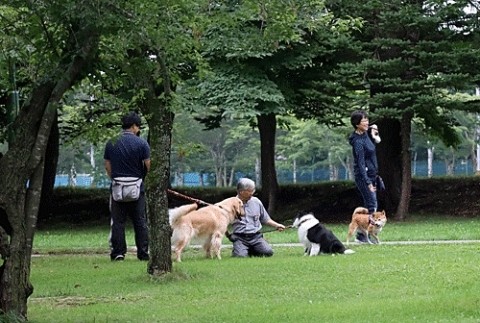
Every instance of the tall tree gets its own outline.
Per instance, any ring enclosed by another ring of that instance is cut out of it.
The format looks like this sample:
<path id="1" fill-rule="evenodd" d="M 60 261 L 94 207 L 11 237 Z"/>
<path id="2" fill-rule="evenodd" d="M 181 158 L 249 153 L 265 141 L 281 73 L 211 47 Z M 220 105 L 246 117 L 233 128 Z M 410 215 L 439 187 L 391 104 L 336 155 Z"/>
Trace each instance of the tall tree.
<path id="1" fill-rule="evenodd" d="M 303 70 L 312 64 L 319 52 L 324 53 L 323 48 L 315 42 L 310 42 L 313 34 L 320 33 L 327 35 L 346 26 L 349 19 L 335 20 L 325 9 L 323 1 L 309 1 L 300 3 L 278 0 L 271 0 L 262 2 L 251 1 L 219 3 L 216 7 L 211 8 L 212 25 L 203 34 L 201 39 L 203 52 L 212 67 L 212 71 L 194 84 L 199 86 L 194 96 L 197 104 L 205 106 L 203 121 L 210 127 L 218 127 L 222 118 L 246 118 L 258 126 L 261 140 L 261 164 L 262 192 L 268 203 L 268 211 L 274 213 L 278 186 L 275 167 L 275 135 L 277 127 L 277 116 L 285 114 L 292 108 L 291 103 L 292 88 L 296 88 L 297 84 L 289 79 L 290 74 L 301 74 Z"/>
<path id="2" fill-rule="evenodd" d="M 8 127 L 14 130 L 13 137 L 4 156 L 0 160 L 0 216 L 0 240 L 2 244 L 0 251 L 3 261 L 0 271 L 0 315 L 14 316 L 20 319 L 27 319 L 27 299 L 34 289 L 29 280 L 32 245 L 37 218 L 46 159 L 46 151 L 52 129 L 56 120 L 58 105 L 65 92 L 86 75 L 97 58 L 97 51 L 101 35 L 116 30 L 118 19 L 112 17 L 113 8 L 110 3 L 100 3 L 93 1 L 36 2 L 14 1 L 0 7 L 0 24 L 3 32 L 0 36 L 3 51 L 0 57 L 0 65 L 5 66 L 10 59 L 15 59 L 19 81 L 23 84 L 22 93 L 23 102 L 17 117 Z"/>
<path id="3" fill-rule="evenodd" d="M 189 1 L 175 1 L 147 2 L 140 0 L 130 2 L 125 6 L 131 29 L 123 29 L 122 32 L 105 40 L 105 47 L 111 49 L 110 53 L 105 53 L 104 70 L 110 81 L 110 90 L 122 93 L 123 101 L 128 106 L 140 110 L 147 120 L 148 126 L 152 165 L 146 180 L 147 212 L 149 227 L 149 237 L 150 259 L 147 270 L 152 275 L 162 275 L 172 271 L 171 248 L 170 240 L 171 230 L 168 220 L 168 210 L 167 189 L 170 184 L 170 164 L 172 132 L 175 111 L 182 108 L 175 93 L 183 78 L 189 78 L 194 65 L 200 71 L 202 63 L 197 53 L 195 37 L 196 29 L 204 23 L 203 16 L 194 14 L 201 11 L 197 8 L 205 4 Z"/>
<path id="4" fill-rule="evenodd" d="M 479 109 L 480 101 L 467 103 L 463 100 L 446 95 L 444 89 L 470 89 L 479 80 L 480 66 L 478 11 L 465 10 L 476 2 L 466 0 L 451 2 L 440 0 L 413 0 L 405 1 L 397 0 L 387 1 L 369 0 L 362 2 L 356 2 L 340 0 L 330 0 L 326 3 L 338 17 L 349 16 L 358 17 L 363 20 L 363 28 L 353 35 L 351 42 L 353 51 L 357 55 L 349 55 L 350 60 L 341 65 L 335 72 L 337 84 L 341 84 L 347 89 L 360 91 L 368 95 L 358 99 L 362 106 L 370 110 L 382 133 L 382 142 L 378 147 L 380 171 L 385 180 L 387 188 L 386 201 L 386 208 L 399 219 L 403 219 L 407 216 L 411 187 L 410 142 L 411 124 L 412 118 L 417 117 L 423 119 L 428 132 L 440 137 L 447 145 L 454 146 L 458 143 L 458 137 L 453 128 L 455 121 L 451 112 L 456 109 Z"/>
<path id="5" fill-rule="evenodd" d="M 14 138 L 5 155 L 0 160 L 0 173 L 9 175 L 1 177 L 0 202 L 1 225 L 0 236 L 0 252 L 4 261 L 0 271 L 0 308 L 4 314 L 27 318 L 27 299 L 33 290 L 29 280 L 31 248 L 38 211 L 47 143 L 57 114 L 58 104 L 65 92 L 87 75 L 94 76 L 102 80 L 112 95 L 111 103 L 120 103 L 124 110 L 112 104 L 109 115 L 115 117 L 135 105 L 145 116 L 149 124 L 152 153 L 152 169 L 147 181 L 147 193 L 149 224 L 151 228 L 151 255 L 147 271 L 154 276 L 171 271 L 170 242 L 171 231 L 168 221 L 166 191 L 169 181 L 169 165 L 172 121 L 176 103 L 174 91 L 184 74 L 189 74 L 190 65 L 202 66 L 196 62 L 195 38 L 196 28 L 195 3 L 173 1 L 151 2 L 139 1 L 106 2 L 85 1 L 78 3 L 74 1 L 32 3 L 18 0 L 0 7 L 0 23 L 4 33 L 0 37 L 4 50 L 0 66 L 6 66 L 13 53 L 18 56 L 19 70 L 25 82 L 24 90 L 25 104 L 10 128 L 16 130 Z"/>

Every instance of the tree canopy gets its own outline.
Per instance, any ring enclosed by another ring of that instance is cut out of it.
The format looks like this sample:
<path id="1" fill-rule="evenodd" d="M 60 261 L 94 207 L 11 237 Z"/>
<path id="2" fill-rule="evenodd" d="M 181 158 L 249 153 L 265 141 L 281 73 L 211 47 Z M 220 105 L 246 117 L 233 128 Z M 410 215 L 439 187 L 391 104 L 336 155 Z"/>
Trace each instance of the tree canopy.
<path id="1" fill-rule="evenodd" d="M 479 111 L 479 101 L 451 95 L 455 91 L 470 89 L 479 83 L 480 61 L 478 3 L 466 0 L 451 2 L 441 0 L 379 1 L 312 0 L 299 3 L 281 0 L 255 1 L 99 1 L 38 1 L 12 0 L 0 6 L 0 47 L 1 125 L 0 136 L 5 152 L 0 161 L 0 247 L 3 263 L 0 269 L 0 310 L 26 319 L 28 298 L 33 288 L 29 281 L 31 251 L 44 175 L 52 164 L 49 148 L 58 146 L 57 115 L 62 112 L 61 103 L 78 109 L 76 116 L 90 127 L 78 127 L 74 121 L 59 125 L 73 135 L 86 129 L 93 140 L 112 134 L 120 113 L 133 109 L 140 110 L 149 124 L 149 137 L 152 148 L 152 172 L 147 181 L 152 248 L 152 256 L 147 269 L 150 274 L 163 274 L 171 269 L 170 248 L 170 228 L 168 224 L 166 190 L 169 183 L 171 140 L 174 116 L 177 111 L 191 111 L 209 127 L 217 127 L 226 119 L 246 119 L 249 124 L 258 126 L 261 140 L 262 183 L 270 192 L 267 198 L 274 202 L 277 187 L 275 171 L 275 135 L 279 115 L 316 119 L 322 123 L 341 124 L 352 108 L 365 107 L 384 129 L 384 143 L 379 148 L 381 165 L 390 188 L 391 207 L 407 203 L 409 191 L 409 156 L 411 121 L 415 118 L 422 120 L 426 131 L 442 138 L 447 145 L 457 145 L 459 132 L 452 126 L 459 124 L 453 110 Z M 8 103 L 16 100 L 18 88 L 19 109 L 15 112 Z"/>

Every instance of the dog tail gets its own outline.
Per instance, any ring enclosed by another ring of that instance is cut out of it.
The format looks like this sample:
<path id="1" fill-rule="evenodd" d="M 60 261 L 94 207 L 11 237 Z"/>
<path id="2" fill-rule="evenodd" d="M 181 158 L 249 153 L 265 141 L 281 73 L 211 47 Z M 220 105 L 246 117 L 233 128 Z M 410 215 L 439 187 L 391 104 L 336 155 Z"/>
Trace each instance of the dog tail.
<path id="1" fill-rule="evenodd" d="M 171 209 L 168 210 L 169 217 L 169 221 L 170 225 L 171 225 L 181 217 L 197 209 L 198 205 L 196 203 L 192 204 L 188 204 L 184 205 Z"/>
<path id="2" fill-rule="evenodd" d="M 369 214 L 368 209 L 367 209 L 363 207 L 358 207 L 354 210 L 353 214 Z"/>
<path id="3" fill-rule="evenodd" d="M 350 249 L 346 249 L 343 254 L 347 254 L 346 255 L 350 254 L 354 254 L 356 252 L 354 250 Z"/>

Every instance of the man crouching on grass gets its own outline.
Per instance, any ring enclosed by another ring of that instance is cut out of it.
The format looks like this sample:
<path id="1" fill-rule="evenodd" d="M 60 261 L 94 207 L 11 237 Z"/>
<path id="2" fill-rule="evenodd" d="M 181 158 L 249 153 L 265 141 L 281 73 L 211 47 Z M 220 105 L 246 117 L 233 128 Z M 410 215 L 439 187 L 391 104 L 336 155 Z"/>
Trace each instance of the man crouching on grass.
<path id="1" fill-rule="evenodd" d="M 228 237 L 233 243 L 232 257 L 260 256 L 269 257 L 273 255 L 273 249 L 267 242 L 260 231 L 263 224 L 274 227 L 279 231 L 283 231 L 285 226 L 271 219 L 259 198 L 252 196 L 255 192 L 255 182 L 247 178 L 241 178 L 237 184 L 237 196 L 244 202 L 245 216 L 237 219 L 232 223 L 233 233 Z"/>

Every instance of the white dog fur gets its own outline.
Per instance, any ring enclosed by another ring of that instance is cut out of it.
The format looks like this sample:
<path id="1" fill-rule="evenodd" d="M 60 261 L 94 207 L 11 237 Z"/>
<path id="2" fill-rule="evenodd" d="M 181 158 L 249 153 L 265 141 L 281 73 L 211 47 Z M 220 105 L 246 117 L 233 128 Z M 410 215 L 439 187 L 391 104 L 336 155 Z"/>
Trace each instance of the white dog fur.
<path id="1" fill-rule="evenodd" d="M 298 228 L 298 235 L 299 241 L 305 246 L 305 255 L 314 256 L 321 254 L 352 254 L 356 252 L 345 248 L 343 244 L 333 233 L 320 223 L 318 219 L 311 213 L 297 215 L 292 226 L 293 227 Z M 309 235 L 313 242 L 308 237 Z"/>

